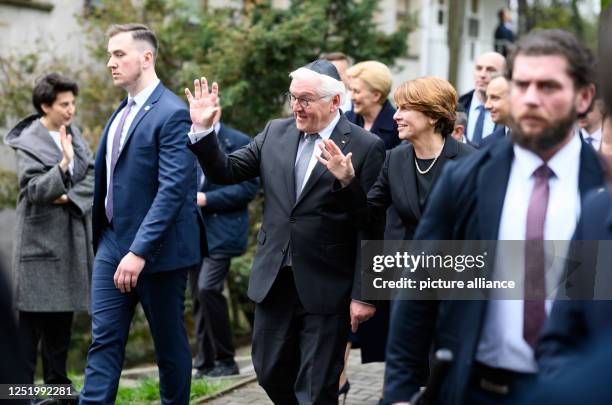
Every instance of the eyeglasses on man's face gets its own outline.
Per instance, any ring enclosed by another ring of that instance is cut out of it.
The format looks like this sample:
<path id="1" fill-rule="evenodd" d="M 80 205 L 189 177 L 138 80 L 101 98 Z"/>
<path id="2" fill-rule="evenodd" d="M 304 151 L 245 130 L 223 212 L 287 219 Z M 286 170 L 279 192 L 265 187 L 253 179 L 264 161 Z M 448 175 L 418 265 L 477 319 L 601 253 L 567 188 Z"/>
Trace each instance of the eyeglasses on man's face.
<path id="1" fill-rule="evenodd" d="M 329 96 L 324 96 L 312 99 L 311 98 L 307 98 L 297 97 L 292 94 L 289 92 L 286 93 L 287 102 L 292 106 L 294 102 L 297 102 L 300 107 L 304 108 L 304 109 L 309 107 L 310 103 L 316 102 L 317 101 L 328 97 Z"/>

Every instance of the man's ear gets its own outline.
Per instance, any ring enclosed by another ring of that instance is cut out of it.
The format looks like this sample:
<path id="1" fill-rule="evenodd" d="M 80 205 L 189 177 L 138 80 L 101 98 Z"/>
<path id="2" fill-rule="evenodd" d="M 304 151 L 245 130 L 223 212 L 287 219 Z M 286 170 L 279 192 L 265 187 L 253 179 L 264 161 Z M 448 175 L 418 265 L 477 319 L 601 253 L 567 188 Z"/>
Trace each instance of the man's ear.
<path id="1" fill-rule="evenodd" d="M 332 98 L 332 111 L 339 108 L 340 106 L 340 96 L 341 95 L 337 94 Z"/>
<path id="2" fill-rule="evenodd" d="M 595 95 L 595 84 L 590 84 L 577 90 L 577 93 L 575 97 L 575 108 L 578 114 L 582 114 L 588 111 Z"/>
<path id="3" fill-rule="evenodd" d="M 153 51 L 149 49 L 146 49 L 143 54 L 143 56 L 145 64 L 152 66 L 154 62 L 154 58 Z"/>

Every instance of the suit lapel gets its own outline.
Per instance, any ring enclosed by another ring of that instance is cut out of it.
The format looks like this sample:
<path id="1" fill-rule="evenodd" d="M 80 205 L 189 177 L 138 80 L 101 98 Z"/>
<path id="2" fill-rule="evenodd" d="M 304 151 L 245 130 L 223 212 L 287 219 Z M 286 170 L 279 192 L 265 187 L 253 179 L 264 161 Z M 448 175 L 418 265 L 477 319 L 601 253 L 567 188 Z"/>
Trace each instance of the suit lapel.
<path id="1" fill-rule="evenodd" d="M 498 238 L 499 225 L 513 157 L 513 148 L 512 143 L 506 140 L 500 140 L 495 147 L 491 149 L 487 152 L 491 155 L 488 160 L 481 168 L 477 177 L 477 202 L 476 207 L 480 232 L 479 239 L 486 240 L 494 240 Z"/>
<path id="2" fill-rule="evenodd" d="M 581 198 L 581 202 L 584 203 L 584 199 L 587 193 L 595 188 L 600 187 L 604 184 L 604 179 L 600 161 L 597 154 L 591 146 L 581 139 L 581 147 L 579 173 L 579 190 Z"/>
<path id="3" fill-rule="evenodd" d="M 350 127 L 347 120 L 342 116 L 331 134 L 330 139 L 340 148 L 343 154 L 350 141 L 350 137 L 346 134 L 350 134 Z M 301 193 L 295 204 L 297 206 L 304 197 L 314 186 L 318 180 L 327 170 L 326 168 L 317 161 Z"/>
<path id="4" fill-rule="evenodd" d="M 117 160 L 120 158 L 126 148 L 131 137 L 138 125 L 147 114 L 152 110 L 166 88 L 160 82 L 151 95 L 140 109 L 131 124 L 118 157 Z"/>
<path id="5" fill-rule="evenodd" d="M 406 174 L 403 179 L 404 194 L 407 196 L 409 206 L 411 209 L 415 218 L 420 219 L 421 215 L 416 180 L 416 175 L 417 175 L 414 162 L 415 160 L 415 155 L 414 148 L 412 147 L 406 148 L 405 163 L 405 172 Z"/>

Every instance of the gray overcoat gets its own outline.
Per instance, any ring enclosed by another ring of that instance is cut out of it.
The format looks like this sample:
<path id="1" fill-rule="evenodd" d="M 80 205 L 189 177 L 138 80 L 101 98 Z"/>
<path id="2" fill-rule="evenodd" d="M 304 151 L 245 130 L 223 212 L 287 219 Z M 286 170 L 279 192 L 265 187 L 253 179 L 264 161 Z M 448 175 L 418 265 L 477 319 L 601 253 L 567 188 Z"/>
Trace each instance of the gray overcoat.
<path id="1" fill-rule="evenodd" d="M 20 123 L 5 136 L 5 143 L 15 149 L 17 160 L 17 172 L 20 189 L 16 211 L 17 217 L 13 264 L 16 310 L 42 312 L 87 310 L 89 306 L 90 281 L 93 256 L 91 237 L 91 209 L 93 197 L 93 162 L 91 152 L 78 131 L 72 127 L 74 156 L 73 174 L 63 174 L 58 165 L 63 155 L 37 116 L 29 116 Z M 63 194 L 67 194 L 70 203 L 59 205 L 52 203 Z"/>

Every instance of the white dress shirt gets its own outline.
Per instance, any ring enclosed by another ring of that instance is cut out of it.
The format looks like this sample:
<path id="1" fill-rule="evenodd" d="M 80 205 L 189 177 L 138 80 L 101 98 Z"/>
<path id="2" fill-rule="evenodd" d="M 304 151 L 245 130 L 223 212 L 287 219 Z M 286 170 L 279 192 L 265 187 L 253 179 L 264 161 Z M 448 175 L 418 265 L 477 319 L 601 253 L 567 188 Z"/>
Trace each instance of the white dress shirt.
<path id="1" fill-rule="evenodd" d="M 602 129 L 601 127 L 596 130 L 596 131 L 592 133 L 588 133 L 587 129 L 585 128 L 581 129 L 584 140 L 588 143 L 588 138 L 592 138 L 591 144 L 596 151 L 599 151 L 601 143 L 602 133 Z"/>
<path id="2" fill-rule="evenodd" d="M 63 157 L 63 150 L 61 144 L 60 137 L 60 133 L 56 131 L 49 131 L 49 134 L 58 148 L 62 154 Z M 68 170 L 71 176 L 75 173 L 73 171 L 74 167 L 74 160 L 70 160 Z"/>
<path id="3" fill-rule="evenodd" d="M 537 372 L 537 366 L 532 348 L 523 338 L 523 300 L 492 300 L 488 302 L 485 318 L 476 355 L 478 361 L 494 368 L 501 368 L 521 372 Z M 558 241 L 571 240 L 580 214 L 579 174 L 581 145 L 580 139 L 575 132 L 571 140 L 546 163 L 555 174 L 549 181 L 549 197 L 544 228 L 544 239 Z M 514 155 L 503 206 L 498 236 L 498 240 L 525 240 L 528 205 L 534 184 L 533 172 L 544 163 L 541 158 L 532 152 L 515 145 Z M 505 272 L 516 274 L 513 278 L 522 285 L 524 270 L 524 247 L 512 253 L 503 248 L 495 260 L 495 270 L 496 276 Z M 562 260 L 567 251 L 567 243 L 555 244 L 555 257 L 547 261 L 546 274 L 547 292 L 557 284 L 562 268 Z M 553 302 L 547 300 L 545 307 L 548 314 Z"/>
<path id="4" fill-rule="evenodd" d="M 332 121 L 323 129 L 319 133 L 319 138 L 317 138 L 307 170 L 302 187 L 305 185 L 313 169 L 317 162 L 316 156 L 319 156 L 321 151 L 318 146 L 323 139 L 329 139 L 335 127 L 340 119 L 340 115 L 339 111 Z M 192 129 L 188 134 L 191 143 L 196 143 L 209 134 L 213 132 L 213 127 L 200 132 L 193 132 L 193 126 Z M 298 152 L 296 155 L 296 163 L 303 143 L 300 143 Z M 306 136 L 303 132 L 301 136 Z"/>
<path id="5" fill-rule="evenodd" d="M 324 139 L 329 139 L 332 133 L 340 118 L 340 113 L 338 112 L 335 118 L 323 129 L 319 132 L 319 136 L 316 141 L 306 173 L 304 177 L 303 183 L 299 190 L 302 190 L 306 183 L 313 169 L 317 162 L 316 156 L 319 156 L 321 152 L 320 148 L 318 146 L 322 141 Z M 300 153 L 304 142 L 300 142 L 296 156 L 296 164 Z M 305 137 L 306 133 L 301 136 Z"/>
<path id="6" fill-rule="evenodd" d="M 154 82 L 142 90 L 135 96 L 128 96 L 128 100 L 133 99 L 135 103 L 126 118 L 121 134 L 119 149 L 121 151 L 130 127 L 134 119 L 140 110 L 140 109 L 144 107 L 146 102 L 160 82 L 160 79 L 155 79 Z M 108 191 L 110 179 L 112 151 L 113 140 L 123 112 L 127 105 L 127 103 L 116 115 L 109 128 L 106 144 L 106 186 Z M 105 206 L 106 204 L 106 197 L 105 199 Z"/>
<path id="7" fill-rule="evenodd" d="M 473 141 L 473 135 L 478 117 L 480 113 L 478 107 L 483 104 L 478 97 L 475 90 L 470 104 L 467 127 L 466 131 L 465 136 L 469 141 Z M 482 139 L 492 134 L 494 130 L 495 124 L 491 119 L 491 115 L 489 111 L 485 109 L 485 114 L 483 126 Z"/>

